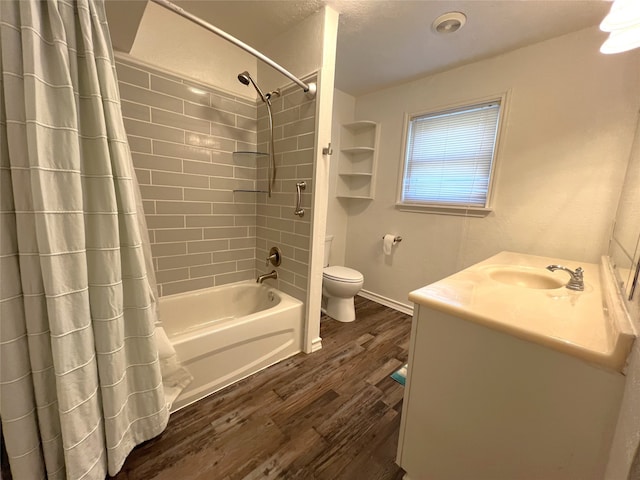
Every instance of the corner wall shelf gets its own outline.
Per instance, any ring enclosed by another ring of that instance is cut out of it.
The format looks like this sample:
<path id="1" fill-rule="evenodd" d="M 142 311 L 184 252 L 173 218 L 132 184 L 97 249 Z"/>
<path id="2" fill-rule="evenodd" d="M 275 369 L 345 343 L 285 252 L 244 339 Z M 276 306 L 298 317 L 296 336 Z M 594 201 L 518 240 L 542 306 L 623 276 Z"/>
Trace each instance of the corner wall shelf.
<path id="1" fill-rule="evenodd" d="M 340 146 L 338 170 L 338 178 L 336 194 L 337 198 L 354 199 L 374 199 L 374 194 L 379 136 L 379 124 L 373 121 L 364 120 L 343 124 L 340 132 Z"/>
<path id="2" fill-rule="evenodd" d="M 361 147 L 355 147 L 341 148 L 341 151 L 347 153 L 353 154 L 362 153 L 367 153 L 374 152 L 376 148 L 370 147 L 365 147 L 359 146 Z"/>
<path id="3" fill-rule="evenodd" d="M 264 158 L 268 158 L 269 154 L 264 152 L 254 151 L 234 151 L 232 155 L 233 162 L 238 166 L 253 167 L 258 164 L 258 160 Z"/>
<path id="4" fill-rule="evenodd" d="M 243 156 L 241 157 L 250 156 L 254 156 L 258 157 L 263 156 L 268 156 L 269 154 L 265 152 L 251 151 L 235 151 L 231 154 L 233 154 L 233 156 Z"/>
<path id="5" fill-rule="evenodd" d="M 365 176 L 369 177 L 373 176 L 373 173 L 371 172 L 339 172 L 339 175 L 344 176 Z"/>
<path id="6" fill-rule="evenodd" d="M 369 200 L 373 200 L 373 197 L 371 196 L 366 196 L 346 195 L 337 195 L 336 198 L 349 199 L 358 199 Z"/>

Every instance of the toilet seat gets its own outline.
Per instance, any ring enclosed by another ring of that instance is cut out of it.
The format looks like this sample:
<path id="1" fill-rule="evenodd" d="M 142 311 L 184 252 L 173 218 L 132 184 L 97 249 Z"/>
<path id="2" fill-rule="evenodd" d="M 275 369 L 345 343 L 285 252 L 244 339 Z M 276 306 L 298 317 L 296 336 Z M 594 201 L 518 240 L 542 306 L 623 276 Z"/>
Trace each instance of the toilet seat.
<path id="1" fill-rule="evenodd" d="M 330 266 L 323 269 L 323 277 L 332 280 L 345 283 L 358 283 L 363 281 L 363 275 L 356 270 L 347 267 L 341 266 Z"/>

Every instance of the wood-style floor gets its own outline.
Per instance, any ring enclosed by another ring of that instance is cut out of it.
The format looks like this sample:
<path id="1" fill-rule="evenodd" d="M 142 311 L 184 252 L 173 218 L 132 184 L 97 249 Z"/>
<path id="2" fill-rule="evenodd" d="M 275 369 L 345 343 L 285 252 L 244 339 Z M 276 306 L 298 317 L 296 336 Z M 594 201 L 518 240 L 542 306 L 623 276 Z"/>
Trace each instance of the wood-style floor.
<path id="1" fill-rule="evenodd" d="M 229 480 L 252 479 L 400 480 L 404 473 L 394 462 L 398 437 L 403 388 L 388 376 L 407 361 L 411 317 L 356 296 L 357 321 L 346 325 L 324 316 L 321 323 L 322 349 L 310 355 L 299 354 L 173 414 L 163 435 L 135 448 L 115 480 Z"/>

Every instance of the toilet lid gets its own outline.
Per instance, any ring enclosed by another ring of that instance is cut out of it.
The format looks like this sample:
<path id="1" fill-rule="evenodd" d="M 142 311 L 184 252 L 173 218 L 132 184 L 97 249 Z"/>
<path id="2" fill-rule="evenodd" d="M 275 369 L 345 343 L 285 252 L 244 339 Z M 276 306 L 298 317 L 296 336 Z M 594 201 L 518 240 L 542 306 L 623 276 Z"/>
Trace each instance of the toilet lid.
<path id="1" fill-rule="evenodd" d="M 330 266 L 323 269 L 323 277 L 344 282 L 355 283 L 363 281 L 363 275 L 356 270 L 347 267 L 341 266 Z"/>

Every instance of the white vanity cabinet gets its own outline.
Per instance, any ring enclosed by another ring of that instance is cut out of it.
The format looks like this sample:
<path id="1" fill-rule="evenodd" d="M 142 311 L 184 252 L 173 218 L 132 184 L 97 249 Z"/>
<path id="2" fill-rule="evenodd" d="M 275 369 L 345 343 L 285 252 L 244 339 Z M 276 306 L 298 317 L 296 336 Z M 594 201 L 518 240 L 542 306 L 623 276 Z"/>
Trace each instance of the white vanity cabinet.
<path id="1" fill-rule="evenodd" d="M 415 302 L 408 368 L 397 457 L 397 462 L 406 472 L 405 480 L 602 480 L 624 386 L 624 375 L 619 371 L 625 360 L 612 362 L 618 341 L 627 342 L 626 333 L 608 327 L 589 331 L 590 319 L 585 319 L 582 338 L 562 338 L 577 330 L 571 324 L 575 319 L 565 318 L 565 325 L 558 325 L 555 339 L 537 341 L 536 336 L 556 327 L 557 317 L 545 326 L 544 318 L 528 332 L 528 322 L 535 318 L 535 309 L 541 314 L 555 308 L 565 315 L 592 310 L 600 295 L 597 274 L 588 264 L 586 294 L 565 294 L 565 288 L 534 293 L 539 297 L 527 298 L 526 289 L 502 291 L 498 302 L 490 300 L 503 288 L 483 276 L 486 269 L 471 269 L 415 292 L 409 297 Z M 603 347 L 596 357 L 586 350 Z M 504 257 L 495 256 L 493 262 L 504 263 Z M 489 315 L 492 308 L 502 314 Z M 501 325 L 506 319 L 514 325 Z"/>

